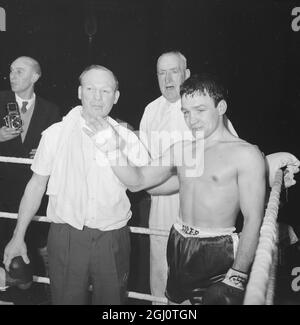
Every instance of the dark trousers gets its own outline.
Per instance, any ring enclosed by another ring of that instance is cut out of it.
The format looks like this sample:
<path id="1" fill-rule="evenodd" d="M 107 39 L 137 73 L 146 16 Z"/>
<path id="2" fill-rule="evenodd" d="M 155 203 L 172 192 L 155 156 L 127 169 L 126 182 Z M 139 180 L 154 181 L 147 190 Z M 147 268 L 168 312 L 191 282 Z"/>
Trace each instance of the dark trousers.
<path id="1" fill-rule="evenodd" d="M 65 304 L 76 305 L 86 304 L 88 300 L 88 288 L 90 283 L 93 287 L 92 298 L 92 304 L 99 305 L 117 305 L 125 303 L 129 266 L 130 244 L 129 237 L 129 231 L 128 227 L 110 231 L 102 231 L 85 227 L 81 230 L 76 229 L 66 224 L 56 224 L 52 223 L 50 229 L 48 239 L 49 268 L 50 284 L 52 300 L 53 304 L 61 305 Z"/>

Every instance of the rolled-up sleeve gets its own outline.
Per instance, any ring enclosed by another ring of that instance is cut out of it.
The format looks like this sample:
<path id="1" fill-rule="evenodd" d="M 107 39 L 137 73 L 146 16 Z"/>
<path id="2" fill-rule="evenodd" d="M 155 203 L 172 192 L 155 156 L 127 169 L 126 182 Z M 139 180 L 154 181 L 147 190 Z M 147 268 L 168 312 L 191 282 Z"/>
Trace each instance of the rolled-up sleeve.
<path id="1" fill-rule="evenodd" d="M 57 143 L 59 135 L 60 127 L 59 123 L 53 125 L 44 131 L 35 155 L 33 162 L 31 166 L 31 170 L 35 173 L 39 175 L 46 176 L 50 175 L 53 167 L 53 163 L 55 155 L 57 148 Z"/>

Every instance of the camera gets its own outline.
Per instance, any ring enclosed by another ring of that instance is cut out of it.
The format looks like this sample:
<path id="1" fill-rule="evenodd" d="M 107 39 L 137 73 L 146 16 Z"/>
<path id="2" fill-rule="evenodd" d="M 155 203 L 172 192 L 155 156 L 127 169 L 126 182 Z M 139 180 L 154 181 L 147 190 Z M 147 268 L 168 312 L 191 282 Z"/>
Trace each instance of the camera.
<path id="1" fill-rule="evenodd" d="M 19 108 L 17 104 L 18 103 L 8 103 L 7 106 L 7 114 L 4 118 L 5 123 L 7 127 L 12 128 L 18 130 L 22 128 L 23 122 L 21 118 Z"/>

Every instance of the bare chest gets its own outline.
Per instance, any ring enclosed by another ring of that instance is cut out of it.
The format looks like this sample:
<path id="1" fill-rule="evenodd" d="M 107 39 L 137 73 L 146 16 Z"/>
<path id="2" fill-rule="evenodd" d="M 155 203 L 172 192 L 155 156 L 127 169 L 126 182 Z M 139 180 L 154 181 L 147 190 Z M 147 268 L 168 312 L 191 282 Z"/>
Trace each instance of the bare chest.
<path id="1" fill-rule="evenodd" d="M 204 152 L 204 159 L 202 164 L 191 166 L 187 166 L 183 165 L 178 167 L 177 168 L 178 175 L 181 183 L 195 183 L 199 184 L 204 183 L 207 185 L 209 184 L 212 186 L 220 187 L 225 186 L 232 182 L 235 182 L 237 178 L 237 172 L 236 165 L 232 156 L 230 152 L 226 152 L 226 150 L 208 150 Z M 198 171 L 196 174 L 197 176 L 193 177 L 191 171 L 192 169 L 198 167 Z"/>

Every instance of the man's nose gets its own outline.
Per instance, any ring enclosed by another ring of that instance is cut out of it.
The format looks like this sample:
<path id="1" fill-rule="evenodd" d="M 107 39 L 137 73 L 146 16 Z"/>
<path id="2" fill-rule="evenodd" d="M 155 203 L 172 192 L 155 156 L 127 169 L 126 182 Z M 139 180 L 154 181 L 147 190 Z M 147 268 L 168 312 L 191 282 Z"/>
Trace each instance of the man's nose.
<path id="1" fill-rule="evenodd" d="M 198 121 L 198 120 L 195 113 L 191 112 L 190 115 L 190 124 L 193 125 L 197 123 Z"/>
<path id="2" fill-rule="evenodd" d="M 173 81 L 172 74 L 173 73 L 167 72 L 166 75 L 166 83 L 169 83 Z"/>
<path id="3" fill-rule="evenodd" d="M 102 92 L 99 90 L 95 90 L 94 93 L 94 98 L 97 100 L 102 100 Z"/>

